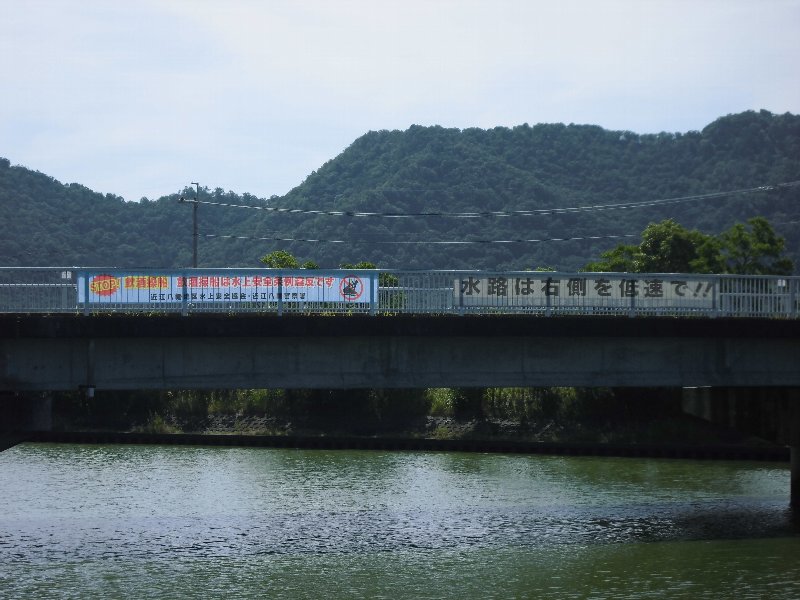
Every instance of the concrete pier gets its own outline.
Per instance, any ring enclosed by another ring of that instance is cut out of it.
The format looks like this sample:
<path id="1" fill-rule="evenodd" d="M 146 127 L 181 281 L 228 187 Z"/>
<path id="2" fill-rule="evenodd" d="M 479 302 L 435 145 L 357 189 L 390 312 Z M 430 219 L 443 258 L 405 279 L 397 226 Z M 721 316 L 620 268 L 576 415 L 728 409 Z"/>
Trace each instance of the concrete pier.
<path id="1" fill-rule="evenodd" d="M 30 428 L 34 431 L 51 431 L 53 424 L 53 416 L 52 418 L 53 406 L 52 395 L 48 392 L 33 395 L 31 402 Z"/>
<path id="2" fill-rule="evenodd" d="M 30 431 L 39 431 L 48 432 L 53 430 L 53 401 L 51 392 L 30 392 L 28 393 L 6 393 L 0 394 L 0 435 L 11 432 Z"/>
<path id="3" fill-rule="evenodd" d="M 800 447 L 794 445 L 790 450 L 790 461 L 791 465 L 790 469 L 791 473 L 790 484 L 790 506 L 796 511 L 800 511 Z"/>

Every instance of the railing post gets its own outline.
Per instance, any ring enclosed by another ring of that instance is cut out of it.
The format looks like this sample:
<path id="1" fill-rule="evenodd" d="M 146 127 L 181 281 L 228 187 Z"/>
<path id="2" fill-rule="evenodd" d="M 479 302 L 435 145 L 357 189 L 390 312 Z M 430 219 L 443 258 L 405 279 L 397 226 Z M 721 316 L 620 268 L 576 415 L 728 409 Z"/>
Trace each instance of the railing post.
<path id="1" fill-rule="evenodd" d="M 721 277 L 717 277 L 713 280 L 712 295 L 712 305 L 710 314 L 710 318 L 716 318 L 718 315 L 720 310 L 719 303 L 719 288 L 721 284 Z"/>
<path id="2" fill-rule="evenodd" d="M 283 277 L 278 275 L 278 287 L 277 310 L 277 315 L 282 317 L 283 311 Z"/>
<path id="3" fill-rule="evenodd" d="M 546 281 L 545 292 L 546 304 L 546 308 L 545 315 L 548 317 L 552 316 L 552 303 L 551 299 L 552 283 L 552 277 L 548 277 Z"/>
<path id="4" fill-rule="evenodd" d="M 463 282 L 459 276 L 458 280 L 459 298 L 459 304 L 457 312 L 459 316 L 464 316 L 464 287 Z"/>
<path id="5" fill-rule="evenodd" d="M 182 303 L 181 312 L 182 316 L 188 316 L 188 278 L 185 272 L 181 275 L 182 287 Z"/>
<path id="6" fill-rule="evenodd" d="M 89 276 L 88 272 L 84 272 L 83 274 L 84 300 L 83 315 L 88 317 L 89 313 Z"/>
<path id="7" fill-rule="evenodd" d="M 60 272 L 60 279 L 62 286 L 61 291 L 62 289 L 60 307 L 59 312 L 67 312 L 72 310 L 69 294 L 70 287 L 69 289 L 64 281 L 71 280 L 72 272 L 68 270 L 65 270 Z M 77 310 L 77 297 L 76 300 L 76 305 L 73 309 Z M 77 293 L 77 286 L 76 291 Z"/>
<path id="8" fill-rule="evenodd" d="M 370 274 L 371 285 L 370 298 L 370 305 L 369 312 L 370 316 L 375 316 L 376 312 L 376 297 L 378 293 L 379 281 L 379 276 L 375 271 Z"/>
<path id="9" fill-rule="evenodd" d="M 630 291 L 630 298 L 629 317 L 631 318 L 635 317 L 635 313 L 636 307 L 635 302 L 637 291 L 637 287 L 638 279 L 632 279 L 631 283 L 629 291 Z M 628 287 L 627 286 L 623 284 L 624 287 Z"/>
<path id="10" fill-rule="evenodd" d="M 794 281 L 790 278 L 780 278 L 779 283 L 782 281 L 784 285 L 781 296 L 782 306 L 783 308 L 782 313 L 788 317 L 793 316 L 794 304 Z"/>

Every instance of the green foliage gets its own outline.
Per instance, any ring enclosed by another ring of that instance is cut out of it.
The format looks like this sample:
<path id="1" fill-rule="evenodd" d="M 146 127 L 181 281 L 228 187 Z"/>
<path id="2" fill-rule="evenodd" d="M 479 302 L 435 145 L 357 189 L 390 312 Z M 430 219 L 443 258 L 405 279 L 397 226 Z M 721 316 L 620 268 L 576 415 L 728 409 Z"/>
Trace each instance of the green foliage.
<path id="1" fill-rule="evenodd" d="M 452 417 L 454 413 L 454 398 L 455 394 L 453 388 L 431 388 L 426 390 L 426 395 L 430 404 L 429 415 L 436 417 Z"/>
<path id="2" fill-rule="evenodd" d="M 354 264 L 347 263 L 343 263 L 339 265 L 339 269 L 375 269 L 377 268 L 375 264 L 371 262 L 365 261 L 361 261 Z"/>
<path id="3" fill-rule="evenodd" d="M 126 430 L 133 424 L 147 423 L 154 414 L 166 415 L 172 413 L 170 407 L 172 400 L 169 392 L 97 390 L 93 397 L 88 397 L 82 392 L 62 392 L 53 394 L 53 414 L 55 419 L 63 425 L 65 429 L 109 430 Z"/>
<path id="4" fill-rule="evenodd" d="M 135 431 L 140 433 L 157 434 L 171 434 L 180 433 L 180 430 L 167 422 L 161 414 L 152 414 L 146 424 L 135 428 Z"/>
<path id="5" fill-rule="evenodd" d="M 792 273 L 794 266 L 792 261 L 788 257 L 782 256 L 785 246 L 785 240 L 781 237 L 777 236 L 769 222 L 764 217 L 755 217 L 747 221 L 747 226 L 740 223 L 736 224 L 720 236 L 721 248 L 721 257 L 727 273 L 744 274 L 775 275 L 788 275 Z"/>
<path id="6" fill-rule="evenodd" d="M 423 212 L 490 211 L 572 207 L 601 204 L 618 204 L 759 186 L 766 182 L 795 180 L 800 172 L 800 158 L 787 152 L 797 151 L 800 119 L 793 115 L 776 116 L 764 111 L 724 117 L 698 133 L 645 135 L 608 131 L 592 126 L 539 125 L 487 130 L 411 127 L 408 131 L 374 131 L 360 138 L 340 156 L 326 164 L 279 202 L 289 207 L 348 211 Z M 627 234 L 642 230 L 649 223 L 671 218 L 701 232 L 715 232 L 758 214 L 780 223 L 780 216 L 796 214 L 797 188 L 727 199 L 655 205 L 634 209 L 563 213 L 511 219 L 454 219 L 443 217 L 420 219 L 364 219 L 349 223 L 320 216 L 311 220 L 315 233 L 321 238 L 348 239 L 347 249 L 330 248 L 350 256 L 367 255 L 382 265 L 412 268 L 523 268 L 527 265 L 546 264 L 561 269 L 577 268 L 603 249 L 601 239 L 541 244 L 453 246 L 369 246 L 363 240 L 422 240 L 539 239 Z M 788 247 L 793 253 L 800 244 L 798 227 L 787 227 Z"/>
<path id="7" fill-rule="evenodd" d="M 318 430 L 351 434 L 364 434 L 368 435 L 388 431 L 404 431 L 419 425 L 420 420 L 424 419 L 430 408 L 430 401 L 424 390 L 395 390 L 370 389 L 366 390 L 289 390 L 284 392 L 292 397 L 292 413 L 283 416 L 292 419 L 293 428 Z"/>
<path id="8" fill-rule="evenodd" d="M 583 270 L 602 272 L 689 273 L 694 272 L 769 275 L 790 275 L 794 267 L 792 260 L 783 255 L 785 240 L 776 234 L 768 221 L 762 217 L 756 217 L 748 220 L 748 226 L 738 223 L 718 236 L 707 235 L 694 230 L 688 230 L 671 219 L 649 224 L 642 234 L 642 241 L 639 246 L 621 244 L 614 248 L 601 254 L 602 260 L 587 264 Z"/>
<path id="9" fill-rule="evenodd" d="M 698 261 L 701 255 L 700 248 L 704 248 L 707 252 L 704 259 L 711 265 L 714 257 L 709 251 L 716 252 L 717 246 L 712 243 L 712 237 L 695 230 L 689 230 L 671 219 L 667 219 L 659 223 L 650 223 L 641 234 L 641 242 L 638 246 L 621 244 L 601 254 L 602 260 L 590 263 L 583 268 L 587 271 L 600 271 L 667 273 L 681 273 L 692 272 L 698 269 Z"/>
<path id="10" fill-rule="evenodd" d="M 295 269 L 299 268 L 306 269 L 318 269 L 319 267 L 314 261 L 308 260 L 300 264 L 299 260 L 290 253 L 284 250 L 276 250 L 260 258 L 260 262 L 264 263 L 268 268 L 287 269 Z"/>
<path id="11" fill-rule="evenodd" d="M 458 419 L 465 420 L 476 419 L 480 419 L 484 417 L 483 401 L 484 388 L 453 388 L 452 406 L 453 416 Z"/>
<path id="12" fill-rule="evenodd" d="M 283 269 L 294 269 L 299 268 L 299 261 L 290 253 L 284 250 L 276 250 L 260 258 L 260 261 L 270 268 Z"/>
<path id="13" fill-rule="evenodd" d="M 288 404 L 286 390 L 272 389 L 256 389 L 240 390 L 217 390 L 201 393 L 206 398 L 208 415 L 226 415 L 249 416 L 271 415 L 280 418 L 291 418 L 291 410 Z"/>
<path id="14" fill-rule="evenodd" d="M 490 419 L 509 420 L 523 424 L 541 424 L 549 421 L 566 422 L 585 422 L 604 423 L 658 418 L 664 416 L 672 416 L 680 412 L 679 391 L 668 389 L 620 389 L 600 388 L 547 387 L 543 388 L 489 388 L 483 391 L 483 414 Z"/>
<path id="15" fill-rule="evenodd" d="M 698 250 L 701 245 L 705 244 L 708 237 L 700 232 L 688 230 L 671 219 L 667 219 L 658 224 L 652 223 L 647 226 L 642 234 L 642 240 L 638 248 L 635 264 L 635 270 L 639 272 L 664 273 L 685 273 L 694 271 L 694 262 L 699 258 Z"/>
<path id="16" fill-rule="evenodd" d="M 362 136 L 283 197 L 266 200 L 216 189 L 200 189 L 200 198 L 224 203 L 319 211 L 398 213 L 480 212 L 569 208 L 593 205 L 623 205 L 648 200 L 688 196 L 800 179 L 800 116 L 750 111 L 717 119 L 701 131 L 640 135 L 585 125 L 544 124 L 485 130 L 411 126 L 407 131 L 374 131 Z M 797 262 L 800 239 L 798 220 L 800 186 L 747 195 L 614 210 L 542 214 L 536 217 L 455 219 L 441 216 L 404 219 L 335 216 L 297 212 L 268 212 L 203 205 L 198 208 L 200 267 L 259 266 L 261 257 L 272 250 L 254 239 L 279 234 L 285 238 L 343 240 L 348 243 L 285 242 L 280 249 L 295 256 L 311 256 L 323 267 L 355 263 L 365 257 L 386 268 L 524 269 L 531 265 L 548 265 L 560 270 L 576 269 L 598 258 L 609 245 L 592 236 L 631 234 L 668 219 L 704 234 L 716 233 L 760 215 L 772 222 L 785 240 L 784 254 Z M 0 163 L 0 253 L 4 265 L 75 265 L 176 268 L 191 265 L 191 206 L 177 202 L 180 195 L 194 196 L 193 187 L 152 201 L 126 202 L 117 196 L 98 194 L 78 184 L 65 184 L 2 159 Z M 544 239 L 574 237 L 582 240 L 539 243 L 444 246 L 420 244 L 392 245 L 374 242 L 407 241 Z M 768 260 L 753 268 L 746 250 L 733 236 L 726 258 L 730 271 L 738 268 L 783 271 L 785 266 Z M 624 252 L 613 258 L 622 267 L 631 257 Z"/>
<path id="17" fill-rule="evenodd" d="M 385 288 L 396 287 L 399 283 L 399 279 L 397 276 L 387 273 L 380 273 L 378 277 L 379 286 Z M 360 269 L 369 270 L 378 268 L 376 264 L 368 261 L 361 261 L 354 264 L 346 263 L 339 264 L 339 269 Z M 402 305 L 402 297 L 398 295 L 392 297 L 389 303 L 389 308 L 396 308 Z"/>
<path id="18" fill-rule="evenodd" d="M 164 406 L 163 410 L 171 414 L 180 418 L 205 418 L 209 412 L 209 405 L 212 400 L 213 395 L 204 392 L 193 390 L 183 390 L 179 391 L 165 391 Z"/>
<path id="19" fill-rule="evenodd" d="M 186 431 L 202 431 L 212 423 L 227 423 L 222 430 L 245 434 L 278 435 L 288 432 L 370 435 L 422 431 L 427 425 L 427 415 L 449 419 L 427 435 L 442 438 L 462 437 L 466 431 L 489 433 L 496 425 L 487 425 L 485 419 L 521 425 L 526 431 L 540 433 L 557 424 L 547 435 L 556 435 L 556 430 L 566 425 L 584 424 L 614 430 L 621 424 L 638 423 L 680 415 L 680 389 L 555 388 L 441 388 L 421 390 L 227 390 L 164 392 L 99 392 L 94 399 L 78 393 L 55 394 L 54 415 L 59 428 L 66 429 L 130 430 L 147 433 L 179 433 L 183 427 Z M 254 431 L 252 417 L 261 425 Z"/>
<path id="20" fill-rule="evenodd" d="M 578 388 L 547 387 L 543 388 L 489 388 L 484 391 L 483 404 L 484 414 L 488 417 L 496 419 L 506 419 L 525 424 L 572 417 L 580 413 L 582 409 L 581 403 L 588 397 L 591 392 Z"/>
<path id="21" fill-rule="evenodd" d="M 621 244 L 612 249 L 601 253 L 601 260 L 588 263 L 584 268 L 585 271 L 592 272 L 635 272 L 637 268 L 637 260 L 639 256 L 639 248 L 636 246 Z"/>

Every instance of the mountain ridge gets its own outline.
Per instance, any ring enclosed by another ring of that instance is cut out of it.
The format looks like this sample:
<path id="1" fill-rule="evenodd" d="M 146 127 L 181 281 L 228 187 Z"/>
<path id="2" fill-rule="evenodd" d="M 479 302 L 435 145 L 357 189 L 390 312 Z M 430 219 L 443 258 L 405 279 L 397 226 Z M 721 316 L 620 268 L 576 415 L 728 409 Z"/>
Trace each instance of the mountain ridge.
<path id="1" fill-rule="evenodd" d="M 283 196 L 266 199 L 220 190 L 201 189 L 201 201 L 257 206 L 261 208 L 383 213 L 438 213 L 427 217 L 358 217 L 229 208 L 203 204 L 199 206 L 200 266 L 218 267 L 259 266 L 258 258 L 280 248 L 327 268 L 367 260 L 388 268 L 471 268 L 522 269 L 548 266 L 570 271 L 579 268 L 615 244 L 605 236 L 639 234 L 648 223 L 671 217 L 685 226 L 714 234 L 755 215 L 766 216 L 787 240 L 787 254 L 800 264 L 800 203 L 798 188 L 733 197 L 623 209 L 565 212 L 534 216 L 454 218 L 440 213 L 514 211 L 634 203 L 750 188 L 800 179 L 800 115 L 749 111 L 719 118 L 698 132 L 647 134 L 607 130 L 595 125 L 536 124 L 488 129 L 452 129 L 414 125 L 403 131 L 369 131 Z M 131 203 L 111 194 L 100 195 L 79 184 L 63 184 L 48 176 L 0 159 L 0 219 L 7 234 L 0 242 L 0 253 L 6 266 L 86 264 L 126 267 L 184 267 L 191 264 L 191 206 L 178 203 L 178 194 Z M 574 237 L 588 239 L 557 242 L 495 243 L 499 241 Z M 419 242 L 459 242 L 447 246 Z M 193 199 L 193 187 L 183 192 Z"/>

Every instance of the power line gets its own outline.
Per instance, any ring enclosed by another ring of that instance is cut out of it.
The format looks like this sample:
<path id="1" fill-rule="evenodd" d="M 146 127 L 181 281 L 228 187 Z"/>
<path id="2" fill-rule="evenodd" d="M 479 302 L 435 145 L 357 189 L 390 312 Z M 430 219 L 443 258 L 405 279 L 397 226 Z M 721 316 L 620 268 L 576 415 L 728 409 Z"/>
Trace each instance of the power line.
<path id="1" fill-rule="evenodd" d="M 590 236 L 559 238 L 527 239 L 492 240 L 452 240 L 448 241 L 438 240 L 419 240 L 415 241 L 367 240 L 362 239 L 350 240 L 337 240 L 305 238 L 266 237 L 206 234 L 203 237 L 211 238 L 244 240 L 321 243 L 338 244 L 353 244 L 360 243 L 370 245 L 461 245 L 496 244 L 544 243 L 549 242 L 561 242 L 585 240 L 594 240 L 636 238 L 641 237 L 637 234 L 628 234 L 597 236 Z"/>
<path id="2" fill-rule="evenodd" d="M 357 218 L 367 217 L 390 218 L 416 218 L 433 217 L 456 218 L 499 218 L 519 216 L 545 216 L 561 214 L 615 210 L 632 209 L 722 198 L 774 191 L 800 186 L 800 180 L 728 191 L 635 202 L 555 208 L 503 211 L 453 212 L 421 212 L 401 213 L 322 210 L 246 205 L 221 202 L 181 199 L 185 202 L 217 206 L 258 210 L 277 213 L 350 217 Z"/>

